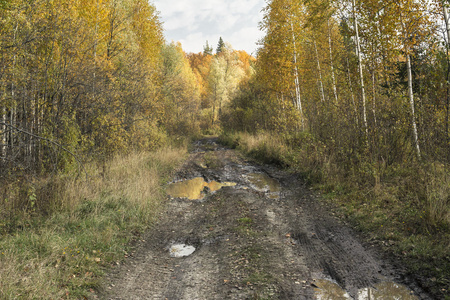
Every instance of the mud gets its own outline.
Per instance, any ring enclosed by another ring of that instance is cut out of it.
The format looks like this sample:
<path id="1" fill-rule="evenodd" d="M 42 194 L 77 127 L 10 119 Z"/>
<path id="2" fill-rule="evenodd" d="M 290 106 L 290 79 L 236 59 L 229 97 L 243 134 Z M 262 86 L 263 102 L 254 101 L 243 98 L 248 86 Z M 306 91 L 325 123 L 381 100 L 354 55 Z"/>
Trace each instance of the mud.
<path id="1" fill-rule="evenodd" d="M 334 216 L 330 208 L 321 203 L 319 195 L 315 194 L 296 176 L 270 166 L 262 166 L 241 157 L 237 152 L 220 147 L 214 139 L 204 139 L 196 144 L 195 149 L 174 179 L 174 183 L 185 183 L 194 178 L 198 187 L 193 198 L 185 191 L 177 194 L 169 189 L 172 194 L 168 199 L 166 209 L 153 229 L 146 236 L 125 264 L 115 267 L 102 289 L 95 298 L 106 299 L 431 299 L 389 261 L 383 260 L 375 247 L 364 243 L 354 231 Z M 171 253 L 188 248 L 195 251 L 185 256 L 178 256 Z M 209 186 L 215 181 L 221 188 L 215 190 Z M 178 245 L 179 249 L 172 250 L 174 245 Z"/>

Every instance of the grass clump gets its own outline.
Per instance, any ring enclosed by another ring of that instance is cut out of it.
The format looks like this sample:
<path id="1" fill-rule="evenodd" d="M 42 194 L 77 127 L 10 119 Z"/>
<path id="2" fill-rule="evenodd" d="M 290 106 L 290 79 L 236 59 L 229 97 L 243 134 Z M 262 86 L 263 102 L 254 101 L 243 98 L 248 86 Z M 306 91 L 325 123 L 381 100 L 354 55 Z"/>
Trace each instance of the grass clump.
<path id="1" fill-rule="evenodd" d="M 92 164 L 88 166 L 90 177 L 86 180 L 61 175 L 56 177 L 38 180 L 23 186 L 9 184 L 10 190 L 4 191 L 1 204 L 2 208 L 0 251 L 0 299 L 80 299 L 86 297 L 100 285 L 102 276 L 109 266 L 116 264 L 126 257 L 130 242 L 137 239 L 154 221 L 164 198 L 163 183 L 169 179 L 173 170 L 183 160 L 185 149 L 166 148 L 153 153 L 143 152 L 116 157 L 109 162 L 101 165 Z M 19 210 L 19 204 L 24 205 Z"/>

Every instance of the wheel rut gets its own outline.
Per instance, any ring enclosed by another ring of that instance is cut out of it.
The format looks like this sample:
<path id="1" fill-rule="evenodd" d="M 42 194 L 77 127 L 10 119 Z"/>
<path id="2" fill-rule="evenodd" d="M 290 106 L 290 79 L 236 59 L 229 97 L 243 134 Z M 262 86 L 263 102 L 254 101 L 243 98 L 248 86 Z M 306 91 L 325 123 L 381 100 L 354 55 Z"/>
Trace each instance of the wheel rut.
<path id="1" fill-rule="evenodd" d="M 136 248 L 132 257 L 109 273 L 105 284 L 95 298 L 104 299 L 365 299 L 393 299 L 399 295 L 404 299 L 431 299 L 415 286 L 405 287 L 401 271 L 379 259 L 376 249 L 365 246 L 351 229 L 340 222 L 296 176 L 270 166 L 262 166 L 244 159 L 236 151 L 219 147 L 216 139 L 205 139 L 198 142 L 189 158 L 173 179 L 178 183 L 197 178 L 194 182 L 186 185 L 197 190 L 191 200 L 186 197 L 168 197 L 166 208 L 155 225 Z M 188 256 L 174 257 L 169 254 L 173 245 L 191 246 L 196 250 Z"/>

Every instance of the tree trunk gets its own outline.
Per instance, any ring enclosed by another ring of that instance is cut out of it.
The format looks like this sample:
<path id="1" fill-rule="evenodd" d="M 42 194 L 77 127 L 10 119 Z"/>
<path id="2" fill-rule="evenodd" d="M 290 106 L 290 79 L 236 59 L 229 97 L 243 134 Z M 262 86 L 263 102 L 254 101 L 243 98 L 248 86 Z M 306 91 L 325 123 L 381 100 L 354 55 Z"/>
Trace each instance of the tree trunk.
<path id="1" fill-rule="evenodd" d="M 115 25 L 116 17 L 116 4 L 114 0 L 110 9 L 109 18 L 109 33 L 107 44 L 107 58 L 110 59 L 112 55 L 112 44 L 114 39 L 115 29 L 116 23 Z"/>
<path id="2" fill-rule="evenodd" d="M 94 70 L 93 74 L 92 87 L 92 100 L 94 104 L 94 100 L 96 92 L 96 73 L 97 69 L 96 59 L 97 55 L 98 39 L 98 30 L 99 16 L 98 18 L 99 10 L 99 0 L 97 0 L 96 7 L 96 21 L 94 29 L 95 40 L 94 44 L 93 53 L 93 64 Z"/>
<path id="3" fill-rule="evenodd" d="M 353 90 L 353 86 L 351 78 L 350 68 L 348 56 L 346 60 L 347 62 L 347 68 L 349 87 L 350 89 L 352 102 L 355 114 L 356 123 L 359 128 L 359 121 L 357 105 L 356 104 Z"/>
<path id="4" fill-rule="evenodd" d="M 447 144 L 447 158 L 450 162 L 450 144 L 449 121 L 450 99 L 450 56 L 449 58 L 450 52 L 450 24 L 448 9 L 446 5 L 446 1 L 443 1 L 443 9 L 446 28 L 447 38 L 447 68 L 446 83 L 447 87 L 446 100 L 446 121 L 445 119 L 446 125 L 445 133 Z"/>
<path id="5" fill-rule="evenodd" d="M 319 77 L 319 84 L 321 96 L 321 101 L 324 102 L 325 102 L 324 86 L 323 83 L 321 69 L 320 63 L 317 46 L 316 41 L 314 41 L 314 45 L 316 57 L 318 69 Z"/>
<path id="6" fill-rule="evenodd" d="M 296 103 L 297 108 L 299 111 L 301 116 L 301 120 L 302 130 L 304 130 L 304 117 L 302 107 L 300 90 L 299 75 L 297 64 L 297 60 L 296 43 L 294 32 L 293 23 L 291 22 L 292 37 L 293 41 L 294 53 L 293 52 L 294 58 L 294 71 L 295 83 Z"/>
<path id="7" fill-rule="evenodd" d="M 368 140 L 368 127 L 367 120 L 366 103 L 366 99 L 364 81 L 361 50 L 360 45 L 358 23 L 356 15 L 356 5 L 355 0 L 352 0 L 353 6 L 353 10 L 354 24 L 356 36 L 356 48 L 358 60 L 359 72 L 360 77 L 361 93 L 362 100 L 363 106 L 363 118 L 366 136 L 367 142 Z"/>
<path id="8" fill-rule="evenodd" d="M 11 84 L 11 90 L 10 119 L 9 121 L 12 126 L 16 126 L 16 122 L 17 118 L 16 116 L 17 110 L 16 105 L 17 107 L 15 88 L 16 90 L 15 82 L 14 82 L 16 78 L 15 74 L 16 62 L 16 55 L 14 52 L 13 59 L 12 71 Z M 15 137 L 14 130 L 10 130 L 9 137 L 9 141 L 10 153 L 11 155 L 14 148 L 15 141 Z M 17 22 L 14 30 L 13 43 L 17 42 L 16 41 L 16 36 L 18 28 L 18 24 Z"/>
<path id="9" fill-rule="evenodd" d="M 7 131 L 6 125 L 3 125 L 2 128 L 2 135 L 1 144 L 2 142 L 1 151 L 1 155 L 2 157 L 6 157 L 6 148 L 7 150 L 6 144 L 7 140 L 6 139 L 6 129 Z M 6 122 L 6 107 L 4 106 L 2 106 L 2 123 L 5 124 Z"/>
<path id="10" fill-rule="evenodd" d="M 372 110 L 374 119 L 374 123 L 376 127 L 377 125 L 376 106 L 376 86 L 375 69 L 375 65 L 373 65 L 372 68 L 372 99 L 373 97 Z"/>
<path id="11" fill-rule="evenodd" d="M 328 26 L 328 36 L 329 42 L 330 62 L 330 66 L 331 70 L 332 82 L 333 92 L 335 100 L 335 104 L 338 105 L 338 99 L 336 81 L 334 69 L 334 65 L 332 49 L 332 44 L 331 31 L 330 22 L 329 19 L 327 24 Z"/>
<path id="12" fill-rule="evenodd" d="M 218 85 L 214 84 L 214 98 L 213 103 L 212 120 L 212 126 L 214 126 L 215 120 L 216 103 L 217 99 L 217 86 Z"/>
<path id="13" fill-rule="evenodd" d="M 0 153 L 2 157 L 6 157 L 7 152 L 6 154 L 7 148 L 6 146 L 7 142 L 7 128 L 5 124 L 7 120 L 7 115 L 5 99 L 6 99 L 6 93 L 5 82 L 6 81 L 2 80 L 1 96 L 2 102 L 1 110 L 2 122 L 3 124 L 1 128 L 1 153 Z"/>
<path id="14" fill-rule="evenodd" d="M 420 159 L 421 153 L 419 143 L 417 127 L 415 116 L 415 112 L 414 97 L 413 92 L 412 77 L 411 62 L 410 55 L 408 52 L 407 57 L 407 62 L 408 84 L 408 92 L 410 104 L 412 119 L 411 118 L 412 123 L 414 139 L 414 145 L 416 149 L 417 155 Z"/>

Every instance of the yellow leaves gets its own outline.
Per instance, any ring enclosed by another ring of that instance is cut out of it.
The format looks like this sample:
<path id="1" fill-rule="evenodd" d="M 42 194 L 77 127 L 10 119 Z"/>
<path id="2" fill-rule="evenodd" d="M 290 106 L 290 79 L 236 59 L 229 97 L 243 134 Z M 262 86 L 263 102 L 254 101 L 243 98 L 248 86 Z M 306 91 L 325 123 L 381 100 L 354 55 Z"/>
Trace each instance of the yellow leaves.
<path id="1" fill-rule="evenodd" d="M 134 34 L 142 52 L 145 57 L 152 60 L 154 62 L 159 49 L 163 43 L 164 40 L 162 30 L 162 25 L 157 14 L 154 6 L 147 1 L 137 0 L 133 2 L 131 23 Z"/>

